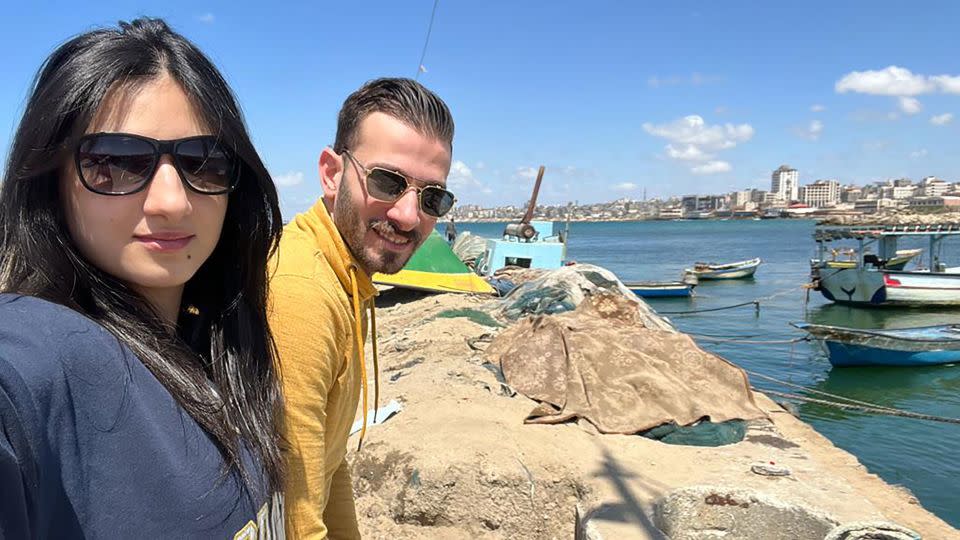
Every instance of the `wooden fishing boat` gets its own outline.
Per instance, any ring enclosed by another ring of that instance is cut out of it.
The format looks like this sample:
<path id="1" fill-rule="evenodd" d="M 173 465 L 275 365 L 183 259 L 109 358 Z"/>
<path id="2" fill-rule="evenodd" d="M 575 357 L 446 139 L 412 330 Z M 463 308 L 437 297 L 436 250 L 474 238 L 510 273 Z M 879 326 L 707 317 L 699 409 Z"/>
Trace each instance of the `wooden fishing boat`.
<path id="1" fill-rule="evenodd" d="M 699 262 L 695 264 L 693 268 L 688 268 L 684 270 L 685 274 L 702 280 L 736 279 L 747 278 L 753 276 L 762 261 L 759 257 L 753 259 L 724 264 Z"/>
<path id="2" fill-rule="evenodd" d="M 811 278 L 812 288 L 821 292 L 826 299 L 839 303 L 867 306 L 960 306 L 960 269 L 946 267 L 940 260 L 943 239 L 960 236 L 960 223 L 927 225 L 905 225 L 820 226 L 814 231 L 814 238 L 818 247 L 818 257 L 811 260 Z M 897 243 L 902 238 L 928 239 L 930 245 L 926 252 L 929 259 L 925 268 L 907 270 L 891 268 L 890 262 L 904 255 L 904 250 L 897 250 Z M 828 260 L 828 254 L 834 250 L 833 242 L 854 242 L 852 265 L 836 266 L 834 261 Z M 876 253 L 870 253 L 870 249 L 876 249 Z"/>
<path id="3" fill-rule="evenodd" d="M 960 325 L 941 325 L 893 329 L 859 329 L 804 323 L 793 323 L 794 326 L 805 331 L 822 342 L 827 350 L 831 364 L 838 367 L 855 366 L 926 366 L 960 362 Z"/>
<path id="4" fill-rule="evenodd" d="M 650 281 L 625 282 L 624 283 L 633 293 L 640 297 L 646 298 L 651 297 L 690 297 L 696 284 L 682 281 L 666 281 L 662 282 Z"/>
<path id="5" fill-rule="evenodd" d="M 394 274 L 375 273 L 372 279 L 377 284 L 431 292 L 472 293 L 494 294 L 494 289 L 483 279 L 474 273 L 455 255 L 450 247 L 437 231 L 433 231 L 400 271 Z"/>

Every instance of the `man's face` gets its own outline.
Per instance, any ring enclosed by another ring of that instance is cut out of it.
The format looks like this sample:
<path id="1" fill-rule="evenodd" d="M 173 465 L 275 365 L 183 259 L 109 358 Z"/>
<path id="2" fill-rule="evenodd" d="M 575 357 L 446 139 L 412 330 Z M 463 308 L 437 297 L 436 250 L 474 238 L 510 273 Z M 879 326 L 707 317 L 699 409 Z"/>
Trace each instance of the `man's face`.
<path id="1" fill-rule="evenodd" d="M 333 215 L 334 222 L 348 247 L 363 269 L 369 274 L 378 272 L 390 274 L 400 270 L 435 227 L 437 218 L 426 215 L 420 210 L 418 191 L 410 188 L 395 202 L 384 202 L 371 197 L 367 191 L 365 171 L 344 153 L 339 156 L 342 168 L 335 191 L 324 186 L 326 197 L 334 196 Z M 379 167 L 404 174 L 412 186 L 445 185 L 451 162 L 450 150 L 444 142 L 423 135 L 394 117 L 376 111 L 360 122 L 358 144 L 348 149 L 360 164 L 368 168 Z"/>

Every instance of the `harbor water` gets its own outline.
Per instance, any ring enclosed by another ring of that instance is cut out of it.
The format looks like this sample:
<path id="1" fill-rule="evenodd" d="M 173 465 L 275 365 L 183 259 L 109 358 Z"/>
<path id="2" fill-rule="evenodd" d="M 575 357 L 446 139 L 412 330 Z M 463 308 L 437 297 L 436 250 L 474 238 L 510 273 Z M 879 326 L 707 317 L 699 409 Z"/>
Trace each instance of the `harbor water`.
<path id="1" fill-rule="evenodd" d="M 802 285 L 809 281 L 809 259 L 815 255 L 814 222 L 805 220 L 697 221 L 570 223 L 567 259 L 599 265 L 615 272 L 623 280 L 677 280 L 683 268 L 697 261 L 730 262 L 760 257 L 764 260 L 753 280 L 702 281 L 691 299 L 649 299 L 650 305 L 660 312 L 676 312 L 668 316 L 680 330 L 696 335 L 701 346 L 752 372 L 792 384 L 887 407 L 943 417 L 960 418 L 960 365 L 913 368 L 832 368 L 819 345 L 809 342 L 756 344 L 741 341 L 788 341 L 805 336 L 788 323 L 799 321 L 865 328 L 891 328 L 960 322 L 960 309 L 865 309 L 833 305 L 811 290 L 807 302 Z M 925 507 L 955 527 L 960 528 L 960 425 L 880 415 L 816 404 L 796 402 L 800 417 L 839 447 L 855 455 L 869 470 L 891 483 L 907 487 Z M 457 223 L 458 230 L 496 238 L 503 232 L 503 223 Z M 755 375 L 750 378 L 755 388 L 819 398 L 823 396 L 769 381 Z M 960 241 L 946 240 L 939 258 L 949 266 L 960 266 Z M 676 313 L 729 306 L 760 299 L 760 306 L 689 314 Z M 927 247 L 922 239 L 915 244 L 902 240 L 900 248 Z"/>

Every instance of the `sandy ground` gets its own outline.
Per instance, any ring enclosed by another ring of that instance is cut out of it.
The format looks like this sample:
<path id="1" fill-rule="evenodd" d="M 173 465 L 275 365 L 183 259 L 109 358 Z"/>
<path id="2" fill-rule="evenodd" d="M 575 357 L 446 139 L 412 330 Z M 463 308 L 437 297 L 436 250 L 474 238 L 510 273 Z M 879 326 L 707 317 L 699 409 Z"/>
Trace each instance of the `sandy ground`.
<path id="1" fill-rule="evenodd" d="M 381 375 L 381 405 L 397 398 L 405 408 L 383 424 L 369 427 L 362 451 L 356 452 L 356 435 L 351 440 L 349 459 L 363 538 L 573 538 L 575 533 L 575 509 L 578 505 L 596 538 L 663 538 L 655 523 L 654 503 L 677 488 L 702 485 L 749 489 L 835 522 L 890 520 L 921 533 L 924 539 L 960 539 L 960 532 L 925 510 L 905 488 L 890 485 L 867 471 L 853 456 L 841 450 L 765 396 L 755 395 L 773 421 L 752 423 L 744 442 L 717 448 L 668 445 L 638 436 L 600 435 L 586 422 L 557 425 L 524 425 L 523 420 L 536 403 L 520 394 L 510 397 L 489 368 L 483 366 L 486 341 L 499 330 L 464 318 L 434 318 L 438 313 L 457 308 L 479 308 L 492 300 L 462 295 L 423 296 L 396 290 L 381 294 L 378 311 Z M 750 471 L 757 462 L 789 468 L 789 477 L 762 476 Z M 770 538 L 760 533 L 751 538 Z"/>

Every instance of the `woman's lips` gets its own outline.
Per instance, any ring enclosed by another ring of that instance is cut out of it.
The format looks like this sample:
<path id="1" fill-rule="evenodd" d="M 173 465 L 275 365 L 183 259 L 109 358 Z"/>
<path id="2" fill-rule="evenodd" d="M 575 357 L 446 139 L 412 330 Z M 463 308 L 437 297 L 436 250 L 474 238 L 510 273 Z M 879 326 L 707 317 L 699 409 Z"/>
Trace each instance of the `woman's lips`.
<path id="1" fill-rule="evenodd" d="M 195 235 L 178 233 L 176 234 L 157 234 L 151 235 L 135 236 L 135 239 L 148 249 L 153 251 L 168 252 L 176 251 L 185 248 L 195 237 Z"/>

